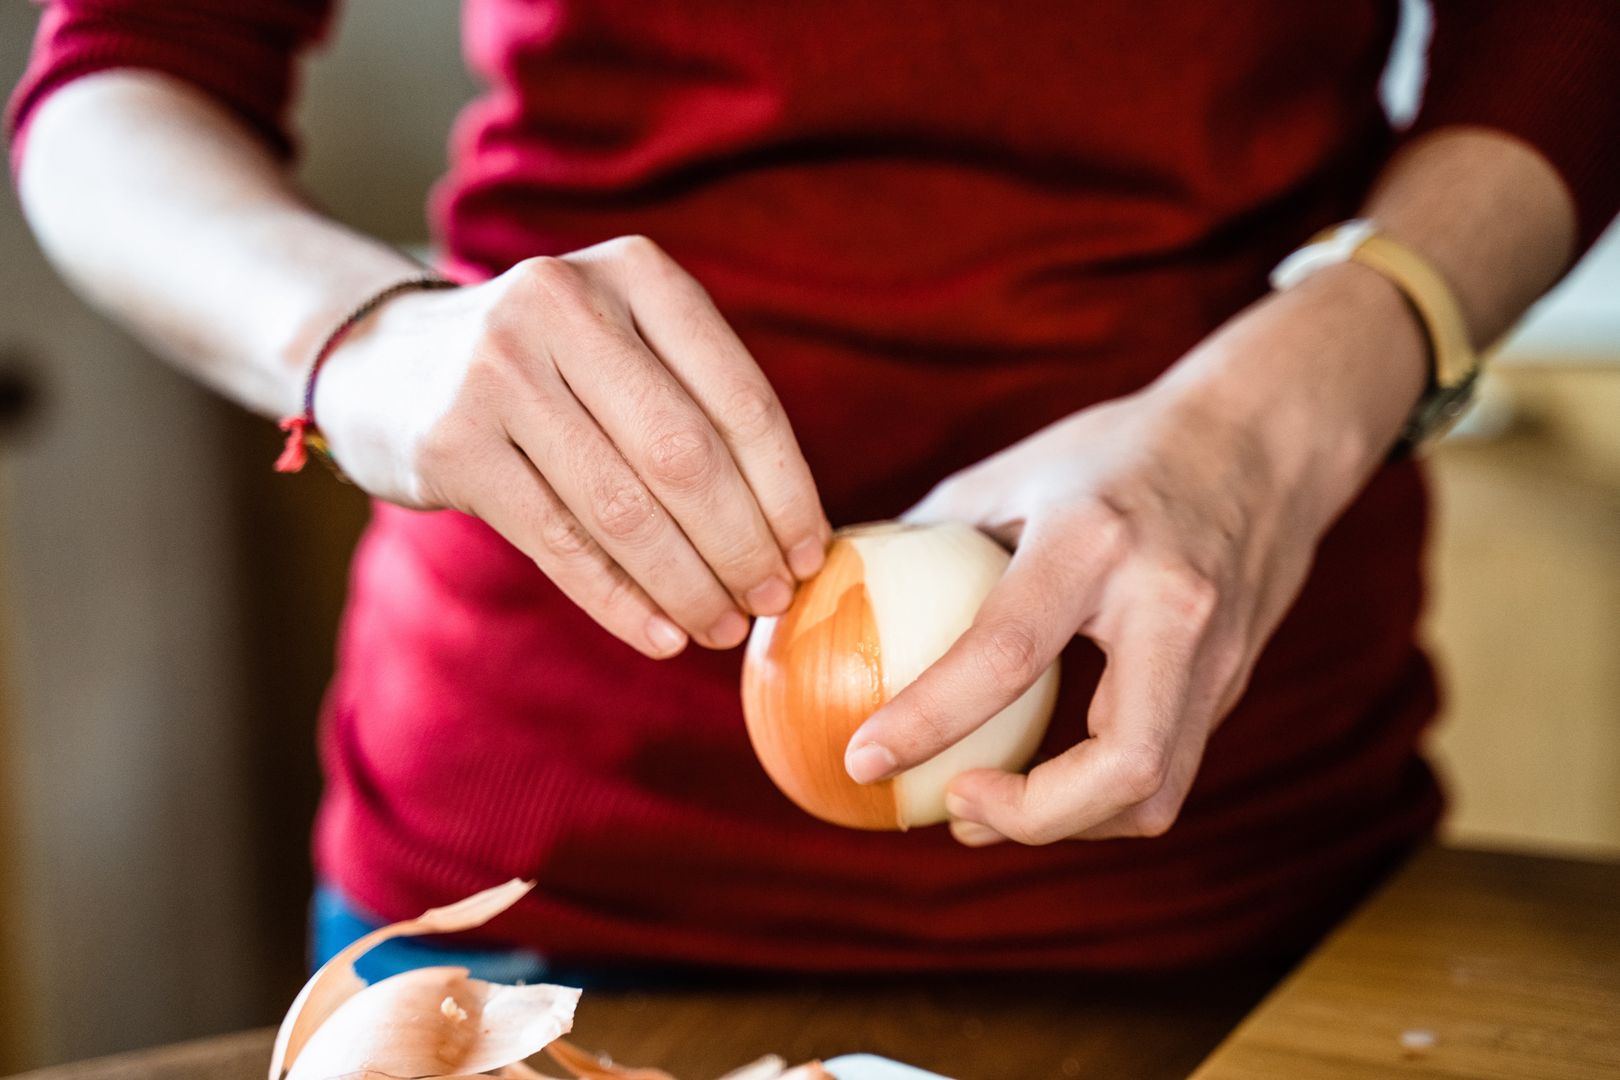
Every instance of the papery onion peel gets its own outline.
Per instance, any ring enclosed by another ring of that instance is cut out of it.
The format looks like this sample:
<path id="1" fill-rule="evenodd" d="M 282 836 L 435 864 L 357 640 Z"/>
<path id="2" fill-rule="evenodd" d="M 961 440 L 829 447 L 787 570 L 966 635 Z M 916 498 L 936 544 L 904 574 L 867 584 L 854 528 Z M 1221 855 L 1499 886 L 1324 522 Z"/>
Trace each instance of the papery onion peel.
<path id="1" fill-rule="evenodd" d="M 557 1080 L 530 1067 L 525 1059 L 544 1050 L 576 1080 L 676 1080 L 661 1070 L 628 1068 L 603 1060 L 560 1038 L 571 1029 L 580 989 L 549 984 L 504 985 L 471 978 L 467 968 L 448 966 L 412 969 L 368 985 L 355 971 L 354 962 L 375 947 L 393 938 L 471 930 L 488 922 L 530 891 L 534 883 L 514 880 L 458 902 L 373 931 L 336 954 L 303 986 L 282 1022 L 273 1049 L 268 1080 L 486 1080 L 492 1075 L 507 1080 Z M 779 1058 L 765 1057 L 721 1080 L 834 1080 L 815 1062 L 789 1069 Z"/>

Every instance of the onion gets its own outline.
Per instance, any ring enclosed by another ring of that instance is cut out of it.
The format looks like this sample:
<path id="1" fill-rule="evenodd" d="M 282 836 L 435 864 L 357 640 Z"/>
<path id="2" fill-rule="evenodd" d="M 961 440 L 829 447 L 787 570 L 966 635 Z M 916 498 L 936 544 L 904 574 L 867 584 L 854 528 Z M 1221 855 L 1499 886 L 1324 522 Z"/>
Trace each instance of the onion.
<path id="1" fill-rule="evenodd" d="M 1019 699 L 952 747 L 888 781 L 864 786 L 849 778 L 842 761 L 855 729 L 938 659 L 968 627 L 1010 560 L 1006 552 L 986 535 L 965 524 L 910 525 L 891 522 L 852 527 L 835 534 L 822 572 L 802 586 L 784 614 L 756 620 L 746 651 L 742 681 L 743 710 L 753 747 L 770 778 L 796 805 L 827 822 L 861 829 L 891 830 L 946 821 L 945 790 L 952 777 L 970 768 L 1020 769 L 1028 762 L 1045 732 L 1057 694 L 1057 664 L 1051 665 Z"/>

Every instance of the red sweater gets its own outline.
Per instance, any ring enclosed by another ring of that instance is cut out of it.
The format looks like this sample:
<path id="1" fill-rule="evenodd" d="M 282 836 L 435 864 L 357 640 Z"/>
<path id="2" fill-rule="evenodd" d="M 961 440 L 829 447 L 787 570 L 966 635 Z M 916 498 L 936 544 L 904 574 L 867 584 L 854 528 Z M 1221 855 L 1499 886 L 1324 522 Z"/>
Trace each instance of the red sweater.
<path id="1" fill-rule="evenodd" d="M 631 231 L 650 234 L 706 284 L 781 393 L 836 523 L 892 516 L 944 476 L 1081 407 L 1138 388 L 1264 288 L 1267 268 L 1316 228 L 1351 215 L 1394 143 L 1375 98 L 1396 17 L 1396 1 L 1292 2 L 833 0 L 817 3 L 467 0 L 466 54 L 489 91 L 463 115 L 432 215 L 452 273 L 476 280 L 533 254 L 563 252 Z M 938 828 L 891 836 L 844 831 L 812 821 L 773 790 L 751 755 L 738 710 L 738 654 L 694 651 L 670 663 L 643 660 L 599 630 L 491 530 L 469 517 L 379 506 L 358 553 L 323 747 L 329 780 L 315 848 L 321 871 L 369 908 L 395 918 L 518 874 L 540 884 L 496 931 L 561 959 L 819 969 L 1157 968 L 1288 946 L 1317 931 L 1355 889 L 1433 828 L 1441 800 L 1416 747 L 1436 702 L 1429 668 L 1415 644 L 1425 506 L 1417 468 L 1385 468 L 1323 543 L 1312 580 L 1259 663 L 1246 698 L 1214 737 L 1180 822 L 1162 839 L 964 850 Z M 1620 29 L 1612 2 L 1513 5 L 1440 0 L 1428 102 L 1419 129 L 1469 121 L 1512 131 L 1540 148 L 1571 185 L 1588 241 L 1616 210 Z M 90 70 L 152 67 L 201 86 L 280 147 L 294 55 L 328 20 L 320 0 L 58 0 L 45 14 L 34 62 L 13 103 L 18 125 L 50 90 Z M 1071 647 L 1049 751 L 1078 739 L 1100 659 L 1083 641 Z"/>

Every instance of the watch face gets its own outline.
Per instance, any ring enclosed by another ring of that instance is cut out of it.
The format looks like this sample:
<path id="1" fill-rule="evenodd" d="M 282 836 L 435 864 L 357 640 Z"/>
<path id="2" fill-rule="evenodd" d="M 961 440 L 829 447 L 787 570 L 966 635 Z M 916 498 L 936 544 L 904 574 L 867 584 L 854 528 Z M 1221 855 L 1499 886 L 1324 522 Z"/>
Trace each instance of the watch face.
<path id="1" fill-rule="evenodd" d="M 1404 428 L 1400 442 L 1409 450 L 1443 435 L 1463 416 L 1472 402 L 1481 369 L 1477 367 L 1459 383 L 1451 387 L 1434 387 L 1417 403 Z"/>

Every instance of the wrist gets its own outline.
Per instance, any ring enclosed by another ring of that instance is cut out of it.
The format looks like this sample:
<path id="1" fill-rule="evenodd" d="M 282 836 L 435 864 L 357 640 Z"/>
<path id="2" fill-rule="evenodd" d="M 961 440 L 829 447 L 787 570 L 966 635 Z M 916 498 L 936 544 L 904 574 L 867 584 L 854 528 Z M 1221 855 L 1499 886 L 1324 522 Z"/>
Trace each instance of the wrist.
<path id="1" fill-rule="evenodd" d="M 313 281 L 303 288 L 294 317 L 286 320 L 273 344 L 278 370 L 283 374 L 280 415 L 294 414 L 302 410 L 305 385 L 314 357 L 337 327 L 366 299 L 394 283 L 424 273 L 421 264 L 392 249 L 367 243 L 326 280 Z"/>
<path id="2" fill-rule="evenodd" d="M 424 318 L 419 307 L 435 310 L 433 296 L 447 297 L 454 284 L 434 276 L 419 274 L 388 285 L 352 311 L 331 330 L 307 371 L 302 413 L 282 423 L 291 434 L 278 470 L 297 471 L 304 455 L 295 452 L 294 441 L 315 447 L 348 478 L 373 495 L 412 503 L 421 501 L 414 474 L 414 450 L 425 424 L 421 410 L 442 406 L 449 396 L 424 377 L 424 355 L 440 358 L 439 369 L 452 368 L 445 343 L 435 341 L 433 317 Z"/>
<path id="3" fill-rule="evenodd" d="M 1352 262 L 1322 269 L 1292 289 L 1264 297 L 1223 326 L 1168 371 L 1154 389 L 1188 396 L 1206 409 L 1214 409 L 1249 436 L 1274 484 L 1304 501 L 1325 528 L 1383 462 L 1430 378 L 1426 331 L 1398 288 L 1376 271 Z"/>

